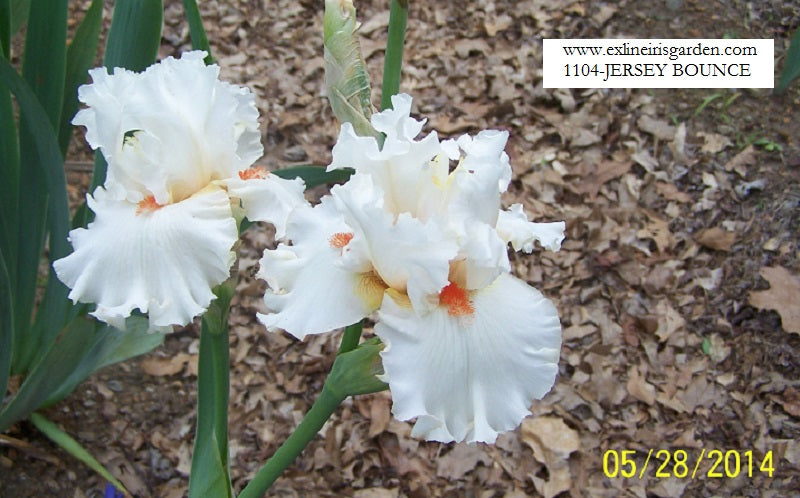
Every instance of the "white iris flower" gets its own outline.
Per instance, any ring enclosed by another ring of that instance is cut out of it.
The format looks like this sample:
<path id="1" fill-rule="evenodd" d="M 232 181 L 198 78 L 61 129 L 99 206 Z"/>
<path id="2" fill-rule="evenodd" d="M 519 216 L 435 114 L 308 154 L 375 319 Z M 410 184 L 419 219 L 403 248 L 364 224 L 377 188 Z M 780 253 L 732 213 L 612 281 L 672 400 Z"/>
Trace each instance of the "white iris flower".
<path id="1" fill-rule="evenodd" d="M 329 169 L 352 167 L 356 172 L 346 184 L 335 187 L 317 206 L 299 205 L 289 216 L 285 237 L 292 242 L 264 252 L 259 275 L 270 285 L 264 300 L 271 313 L 258 316 L 269 329 L 282 328 L 299 338 L 351 324 L 377 310 L 376 333 L 386 345 L 381 357 L 392 394 L 394 415 L 403 420 L 417 418 L 413 433 L 430 440 L 494 442 L 498 434 L 515 428 L 528 413 L 531 402 L 544 396 L 554 384 L 561 343 L 561 327 L 555 306 L 537 290 L 509 274 L 508 243 L 516 250 L 532 251 L 536 241 L 549 250 L 559 250 L 565 223 L 531 223 L 518 204 L 506 211 L 500 209 L 500 194 L 506 191 L 512 174 L 505 148 L 508 132 L 490 131 L 440 142 L 435 132 L 415 141 L 425 122 L 410 118 L 411 98 L 402 94 L 392 98 L 393 108 L 372 116 L 373 127 L 387 137 L 381 149 L 375 139 L 357 136 L 349 123 L 343 124 Z"/>
<path id="2" fill-rule="evenodd" d="M 79 88 L 79 99 L 89 107 L 78 112 L 72 123 L 86 127 L 86 137 L 92 148 L 101 150 L 108 164 L 106 182 L 86 199 L 96 218 L 86 229 L 80 228 L 69 232 L 74 253 L 53 263 L 58 276 L 70 289 L 71 300 L 98 304 L 94 316 L 119 328 L 135 308 L 149 315 L 151 329 L 186 324 L 205 311 L 214 296 L 212 288 L 226 280 L 235 258 L 233 247 L 239 236 L 235 212 L 240 204 L 249 219 L 272 222 L 282 236 L 289 211 L 304 201 L 302 180 L 284 180 L 250 165 L 263 154 L 253 94 L 247 89 L 218 80 L 219 66 L 204 66 L 205 51 L 186 52 L 180 59 L 168 58 L 138 74 L 117 67 L 111 75 L 102 67 L 90 71 L 93 82 Z"/>

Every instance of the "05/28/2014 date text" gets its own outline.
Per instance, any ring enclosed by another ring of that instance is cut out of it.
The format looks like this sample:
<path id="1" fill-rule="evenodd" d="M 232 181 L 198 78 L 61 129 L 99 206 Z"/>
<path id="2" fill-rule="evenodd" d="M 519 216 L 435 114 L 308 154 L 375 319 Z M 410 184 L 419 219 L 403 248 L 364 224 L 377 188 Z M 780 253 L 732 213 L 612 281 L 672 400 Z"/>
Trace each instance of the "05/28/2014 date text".
<path id="1" fill-rule="evenodd" d="M 771 449 L 761 456 L 750 450 L 725 450 L 713 449 L 709 451 L 703 450 L 695 457 L 685 450 L 650 449 L 646 454 L 642 451 L 625 449 L 621 450 L 609 449 L 603 453 L 603 472 L 607 478 L 644 478 L 648 470 L 655 471 L 656 478 L 724 478 L 733 479 L 742 474 L 752 477 L 759 473 L 771 478 L 774 472 L 773 453 Z"/>

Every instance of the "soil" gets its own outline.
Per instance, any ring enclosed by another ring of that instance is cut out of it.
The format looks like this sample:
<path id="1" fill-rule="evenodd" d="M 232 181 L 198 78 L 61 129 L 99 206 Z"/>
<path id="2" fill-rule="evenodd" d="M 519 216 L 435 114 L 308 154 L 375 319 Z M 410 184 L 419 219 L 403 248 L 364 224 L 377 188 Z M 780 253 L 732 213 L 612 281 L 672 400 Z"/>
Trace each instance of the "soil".
<path id="1" fill-rule="evenodd" d="M 545 90 L 541 82 L 541 38 L 774 38 L 778 75 L 792 34 L 800 27 L 800 3 L 690 0 L 595 2 L 572 0 L 516 2 L 500 1 L 411 3 L 402 90 L 414 96 L 415 112 L 446 137 L 493 127 L 507 129 L 514 180 L 504 203 L 520 202 L 537 221 L 567 220 L 567 238 L 561 252 L 512 256 L 515 272 L 556 302 L 565 329 L 559 377 L 551 393 L 532 407 L 533 416 L 493 445 L 444 445 L 411 439 L 409 424 L 392 419 L 388 392 L 349 399 L 270 492 L 273 496 L 482 496 L 790 496 L 800 488 L 800 331 L 796 322 L 800 215 L 800 83 L 779 97 L 764 89 Z M 177 330 L 153 353 L 101 370 L 45 415 L 75 437 L 138 497 L 178 497 L 186 494 L 193 436 L 198 326 Z M 322 1 L 201 1 L 210 41 L 224 78 L 254 89 L 261 112 L 266 165 L 273 169 L 294 163 L 327 164 L 339 128 L 323 96 Z M 255 318 L 265 284 L 253 277 L 261 250 L 274 244 L 270 227 L 258 225 L 247 232 L 239 254 L 241 278 L 231 318 L 231 472 L 238 491 L 297 425 L 321 388 L 342 332 L 297 341 L 284 334 L 268 334 Z M 6 434 L 33 446 L 32 450 L 0 445 L 0 497 L 101 497 L 106 483 L 24 421 Z M 377 103 L 389 1 L 357 1 L 363 50 L 370 69 Z M 161 58 L 190 48 L 180 1 L 167 1 Z M 88 153 L 79 132 L 67 160 L 72 199 L 77 203 L 86 191 Z M 644 476 L 607 478 L 609 451 L 635 450 L 638 469 L 652 449 L 652 460 Z M 711 478 L 712 450 L 737 451 L 745 465 L 748 450 L 756 465 Z M 690 467 L 706 454 L 696 477 L 678 477 L 683 449 Z M 89 5 L 84 1 L 72 5 L 72 26 Z M 772 476 L 759 466 L 771 454 Z"/>

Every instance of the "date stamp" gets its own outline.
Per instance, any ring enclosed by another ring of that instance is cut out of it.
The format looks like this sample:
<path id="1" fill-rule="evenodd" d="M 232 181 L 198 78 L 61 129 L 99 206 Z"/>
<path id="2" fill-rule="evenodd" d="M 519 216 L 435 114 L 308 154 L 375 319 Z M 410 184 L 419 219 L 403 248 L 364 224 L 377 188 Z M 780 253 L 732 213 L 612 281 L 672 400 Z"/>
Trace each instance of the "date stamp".
<path id="1" fill-rule="evenodd" d="M 643 479 L 649 470 L 657 478 L 699 479 L 710 478 L 724 478 L 733 479 L 744 473 L 748 478 L 760 473 L 771 478 L 775 470 L 772 450 L 767 451 L 763 456 L 756 455 L 752 450 L 727 450 L 713 449 L 709 451 L 702 449 L 699 454 L 682 449 L 673 450 L 661 449 L 657 450 L 651 449 L 647 452 L 629 449 L 610 449 L 604 452 L 602 461 L 604 474 L 608 479 L 623 478 L 634 478 Z"/>

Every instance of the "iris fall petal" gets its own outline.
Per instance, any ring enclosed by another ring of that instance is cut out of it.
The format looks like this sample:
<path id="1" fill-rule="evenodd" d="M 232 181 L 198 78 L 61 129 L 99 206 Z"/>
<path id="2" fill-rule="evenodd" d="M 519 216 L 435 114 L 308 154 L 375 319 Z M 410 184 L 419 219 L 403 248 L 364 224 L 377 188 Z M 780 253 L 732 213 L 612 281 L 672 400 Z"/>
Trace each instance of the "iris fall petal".
<path id="1" fill-rule="evenodd" d="M 86 229 L 80 228 L 69 233 L 75 252 L 53 263 L 60 279 L 72 289 L 69 296 L 73 301 L 98 303 L 94 315 L 105 322 L 121 325 L 134 308 L 149 314 L 151 327 L 187 324 L 197 315 L 204 311 L 214 296 L 210 289 L 226 280 L 235 256 L 231 249 L 238 237 L 236 224 L 231 214 L 230 203 L 223 189 L 211 187 L 179 203 L 147 209 L 127 201 L 111 199 L 101 186 L 88 198 L 89 206 L 97 217 Z"/>
<path id="2" fill-rule="evenodd" d="M 498 434 L 513 429 L 528 414 L 531 402 L 544 396 L 554 384 L 561 343 L 560 324 L 555 306 L 538 291 L 508 274 L 501 274 L 490 286 L 467 294 L 470 303 L 454 310 L 443 306 L 421 317 L 407 306 L 390 299 L 384 299 L 375 331 L 387 346 L 382 353 L 383 363 L 393 397 L 393 414 L 401 420 L 417 419 L 413 435 L 439 441 L 494 442 Z"/>

